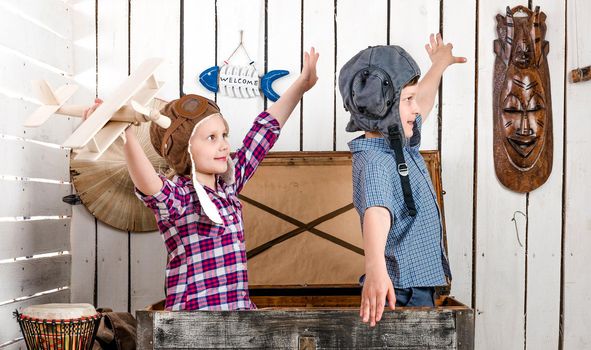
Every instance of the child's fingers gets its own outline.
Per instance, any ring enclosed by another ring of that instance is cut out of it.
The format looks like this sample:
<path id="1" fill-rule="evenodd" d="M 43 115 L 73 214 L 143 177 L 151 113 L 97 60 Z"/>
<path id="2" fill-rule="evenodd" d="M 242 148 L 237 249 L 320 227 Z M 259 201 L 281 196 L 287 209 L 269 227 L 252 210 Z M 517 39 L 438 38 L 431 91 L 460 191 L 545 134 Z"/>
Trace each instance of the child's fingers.
<path id="1" fill-rule="evenodd" d="M 377 298 L 376 311 L 375 317 L 375 321 L 378 322 L 381 320 L 384 309 L 384 304 L 385 298 L 386 296 L 380 293 Z"/>
<path id="2" fill-rule="evenodd" d="M 465 63 L 467 62 L 467 58 L 465 57 L 455 57 L 454 55 L 454 63 Z"/>
<path id="3" fill-rule="evenodd" d="M 376 318 L 376 296 L 375 294 L 370 297 L 370 325 L 371 327 L 375 326 Z"/>
<path id="4" fill-rule="evenodd" d="M 437 43 L 435 39 L 435 35 L 434 34 L 430 34 L 430 42 L 431 48 L 435 48 L 437 45 Z"/>
<path id="5" fill-rule="evenodd" d="M 442 33 L 437 33 L 436 37 L 436 41 L 438 45 L 443 45 L 443 40 L 441 34 Z"/>
<path id="6" fill-rule="evenodd" d="M 432 49 L 430 45 L 429 44 L 425 44 L 425 48 L 429 55 L 432 54 Z"/>
<path id="7" fill-rule="evenodd" d="M 395 310 L 396 298 L 393 286 L 390 286 L 388 289 L 387 295 L 386 297 L 388 301 L 389 308 L 392 310 Z"/>
<path id="8" fill-rule="evenodd" d="M 366 324 L 369 320 L 370 312 L 370 302 L 368 297 L 364 297 L 364 299 L 362 303 L 362 313 L 363 313 L 362 317 L 362 321 Z"/>

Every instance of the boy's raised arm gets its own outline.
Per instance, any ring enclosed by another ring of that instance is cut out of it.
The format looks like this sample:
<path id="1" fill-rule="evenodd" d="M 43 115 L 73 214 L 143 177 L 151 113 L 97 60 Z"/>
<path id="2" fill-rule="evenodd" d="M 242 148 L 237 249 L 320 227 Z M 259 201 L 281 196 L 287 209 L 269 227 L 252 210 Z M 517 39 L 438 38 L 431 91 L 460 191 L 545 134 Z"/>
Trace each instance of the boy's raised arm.
<path id="1" fill-rule="evenodd" d="M 425 45 L 426 50 L 429 55 L 432 64 L 429 70 L 420 81 L 418 85 L 417 102 L 419 106 L 420 112 L 425 122 L 433 106 L 436 94 L 437 94 L 441 78 L 446 68 L 451 65 L 457 63 L 464 63 L 468 60 L 464 57 L 457 57 L 452 55 L 453 44 L 449 43 L 444 45 L 440 32 L 436 35 L 430 34 L 430 43 Z"/>
<path id="2" fill-rule="evenodd" d="M 274 104 L 268 108 L 266 112 L 276 118 L 282 128 L 283 126 L 302 97 L 304 93 L 313 87 L 316 83 L 318 79 L 316 72 L 316 65 L 319 55 L 312 46 L 310 53 L 306 52 L 304 54 L 304 61 L 302 70 L 300 76 Z"/>
<path id="3" fill-rule="evenodd" d="M 360 310 L 360 316 L 365 323 L 369 322 L 372 327 L 381 319 L 385 304 L 387 298 L 389 306 L 394 311 L 396 301 L 394 289 L 392 282 L 387 271 L 385 259 L 385 249 L 387 238 L 391 223 L 390 213 L 385 207 L 370 207 L 365 211 L 363 223 L 363 234 L 365 257 L 365 280 L 363 286 Z"/>

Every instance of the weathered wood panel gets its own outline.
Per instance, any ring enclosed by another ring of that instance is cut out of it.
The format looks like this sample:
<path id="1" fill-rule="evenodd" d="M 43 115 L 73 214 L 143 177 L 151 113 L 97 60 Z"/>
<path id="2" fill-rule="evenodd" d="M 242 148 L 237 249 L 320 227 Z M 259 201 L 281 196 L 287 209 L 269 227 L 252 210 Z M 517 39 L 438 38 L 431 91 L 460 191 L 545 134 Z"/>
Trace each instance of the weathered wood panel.
<path id="1" fill-rule="evenodd" d="M 53 257 L 45 258 L 32 259 L 0 264 L 0 280 L 3 281 L 0 285 L 0 301 L 5 301 L 18 298 L 24 296 L 28 296 L 45 291 L 68 286 L 70 282 L 71 255 L 62 255 Z"/>
<path id="2" fill-rule="evenodd" d="M 65 303 L 69 302 L 70 294 L 70 289 L 66 289 L 57 292 L 39 296 L 21 301 L 0 306 L 0 344 L 22 337 L 22 334 L 19 326 L 16 320 L 13 316 L 13 312 L 17 310 L 21 311 L 28 306 L 33 305 L 51 303 Z"/>
<path id="3" fill-rule="evenodd" d="M 334 57 L 335 37 L 335 30 L 334 26 L 335 16 L 334 1 L 303 0 L 303 49 L 308 50 L 312 45 L 321 54 L 317 66 L 319 79 L 315 86 L 303 97 L 303 105 L 299 106 L 303 109 L 302 130 L 303 134 L 302 151 L 325 151 L 334 150 L 334 99 L 336 94 L 334 76 L 336 62 Z"/>
<path id="4" fill-rule="evenodd" d="M 441 133 L 441 165 L 443 190 L 447 193 L 444 197 L 448 255 L 452 269 L 453 280 L 451 294 L 463 302 L 470 304 L 472 295 L 472 267 L 474 170 L 474 143 L 475 131 L 474 126 L 475 68 L 476 64 L 475 49 L 475 22 L 476 6 L 474 1 L 465 0 L 461 1 L 443 1 L 443 30 L 444 40 L 454 43 L 454 54 L 467 57 L 467 63 L 450 67 L 444 75 L 442 80 Z"/>
<path id="5" fill-rule="evenodd" d="M 160 300 L 165 298 L 165 271 L 167 255 L 163 240 L 159 232 L 151 232 L 149 233 L 132 233 L 130 263 L 131 273 L 130 298 L 130 309 L 132 313 L 136 310 L 142 309 L 151 304 L 156 300 Z"/>
<path id="6" fill-rule="evenodd" d="M 23 140 L 17 140 L 0 137 L 0 164 L 2 164 L 2 173 L 7 175 L 31 178 L 38 178 L 69 182 L 69 174 L 68 165 L 70 157 L 70 150 L 61 148 L 51 147 L 32 142 L 28 142 Z"/>
<path id="7" fill-rule="evenodd" d="M 276 81 L 273 85 L 274 90 L 281 96 L 291 84 L 299 77 L 301 62 L 303 62 L 301 47 L 301 27 L 302 21 L 301 0 L 284 1 L 280 0 L 268 0 L 266 20 L 268 24 L 267 33 L 267 71 L 276 70 L 288 70 L 291 74 Z M 299 151 L 301 126 L 300 120 L 301 106 L 298 104 L 293 111 L 288 122 L 284 126 L 281 131 L 281 135 L 271 151 Z M 268 106 L 273 105 L 272 101 L 268 100 Z M 304 50 L 310 49 L 304 46 Z"/>
<path id="8" fill-rule="evenodd" d="M 493 41 L 496 37 L 495 27 L 496 23 L 495 16 L 500 13 L 504 15 L 507 4 L 503 0 L 488 1 L 480 1 L 478 11 L 478 44 L 479 48 L 477 110 L 477 177 L 476 270 L 475 309 L 476 307 L 476 348 L 505 349 L 522 349 L 525 341 L 524 335 L 525 285 L 525 246 L 526 220 L 518 212 L 526 213 L 527 204 L 525 195 L 510 191 L 502 186 L 495 176 L 493 159 L 492 104 L 493 70 L 494 62 Z M 520 4 L 527 6 L 526 0 Z"/>
<path id="9" fill-rule="evenodd" d="M 551 47 L 547 57 L 550 75 L 553 134 L 553 157 L 552 172 L 546 183 L 529 194 L 527 245 L 526 313 L 525 324 L 526 349 L 557 349 L 559 345 L 560 297 L 560 262 L 561 258 L 563 170 L 564 121 L 565 45 L 565 3 L 560 1 L 544 0 L 534 0 L 533 6 L 540 6 L 542 11 L 547 15 L 547 28 L 546 39 Z"/>
<path id="10" fill-rule="evenodd" d="M 70 246 L 70 219 L 59 219 L 55 220 L 31 220 L 11 222 L 0 222 L 0 235 L 2 238 L 2 245 L 0 245 L 0 260 L 11 258 L 29 256 L 39 254 L 69 250 Z"/>
<path id="11" fill-rule="evenodd" d="M 371 328 L 359 321 L 358 310 L 276 310 L 245 312 L 155 312 L 153 317 L 154 325 L 154 349 L 210 348 L 229 349 L 258 349 L 262 348 L 285 349 L 301 349 L 302 340 L 314 345 L 309 348 L 368 349 L 386 348 L 395 349 L 457 349 L 456 321 L 453 311 L 444 309 L 430 310 L 410 310 L 387 312 L 375 328 Z"/>
<path id="12" fill-rule="evenodd" d="M 71 185 L 23 181 L 14 181 L 0 180 L 0 191 L 6 198 L 10 198 L 10 201 L 4 201 L 0 202 L 0 217 L 12 217 L 51 216 L 69 216 L 71 213 L 71 207 L 62 201 L 63 197 L 71 193 Z"/>
<path id="13" fill-rule="evenodd" d="M 42 18 L 37 18 L 32 21 L 26 12 L 28 5 L 21 9 L 14 7 L 15 4 L 4 4 L 3 8 L 0 12 L 0 45 L 8 48 L 28 57 L 29 60 L 33 60 L 50 66 L 54 69 L 58 70 L 67 74 L 72 74 L 73 68 L 71 57 L 72 53 L 72 37 L 71 32 L 68 32 L 68 27 L 64 27 L 64 35 L 55 32 L 46 27 L 45 22 L 64 22 L 60 19 L 68 16 L 67 7 L 64 3 L 58 11 L 64 11 L 58 15 L 51 9 L 56 9 L 54 1 L 49 2 L 41 2 L 37 6 L 41 12 L 44 8 L 47 12 L 55 14 L 53 17 L 49 16 Z M 13 35 L 18 27 L 19 35 Z"/>
<path id="14" fill-rule="evenodd" d="M 591 323 L 591 312 L 589 312 L 591 304 L 591 281 L 589 273 L 591 262 L 591 218 L 588 206 L 591 190 L 589 183 L 591 176 L 591 141 L 588 134 L 591 129 L 591 116 L 589 107 L 589 96 L 591 96 L 591 82 L 573 84 L 568 83 L 566 87 L 566 118 L 565 123 L 567 143 L 565 156 L 567 162 L 564 171 L 565 192 L 564 215 L 565 220 L 563 238 L 564 242 L 563 255 L 563 286 L 562 298 L 564 305 L 563 309 L 562 342 L 563 349 L 570 350 L 591 348 L 591 333 L 588 328 Z M 567 70 L 588 65 L 591 61 L 591 43 L 588 35 L 591 31 L 591 22 L 587 18 L 591 10 L 590 1 L 567 1 L 568 26 L 567 31 Z"/>

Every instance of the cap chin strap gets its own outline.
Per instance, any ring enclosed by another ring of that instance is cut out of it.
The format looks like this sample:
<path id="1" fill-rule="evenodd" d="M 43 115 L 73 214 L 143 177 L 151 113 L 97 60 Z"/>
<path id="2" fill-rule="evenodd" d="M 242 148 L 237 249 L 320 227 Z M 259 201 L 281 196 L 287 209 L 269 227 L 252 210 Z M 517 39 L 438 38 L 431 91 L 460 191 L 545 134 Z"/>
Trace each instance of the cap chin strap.
<path id="1" fill-rule="evenodd" d="M 404 201 L 411 217 L 416 215 L 416 208 L 411 189 L 408 173 L 408 167 L 405 161 L 402 144 L 402 133 L 398 124 L 393 126 L 388 127 L 388 139 L 391 147 L 394 151 L 397 165 L 397 171 L 400 177 L 404 197 Z"/>

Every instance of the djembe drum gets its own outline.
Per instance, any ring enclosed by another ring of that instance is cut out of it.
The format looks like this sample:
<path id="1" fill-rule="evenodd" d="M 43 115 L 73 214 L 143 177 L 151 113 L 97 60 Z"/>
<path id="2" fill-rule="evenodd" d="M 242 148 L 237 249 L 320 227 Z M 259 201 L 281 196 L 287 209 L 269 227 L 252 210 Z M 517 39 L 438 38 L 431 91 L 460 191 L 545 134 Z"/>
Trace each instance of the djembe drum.
<path id="1" fill-rule="evenodd" d="M 26 307 L 21 313 L 15 312 L 28 349 L 31 350 L 86 350 L 92 348 L 94 340 L 98 327 L 102 315 L 96 311 L 92 305 L 88 304 L 44 304 Z"/>

